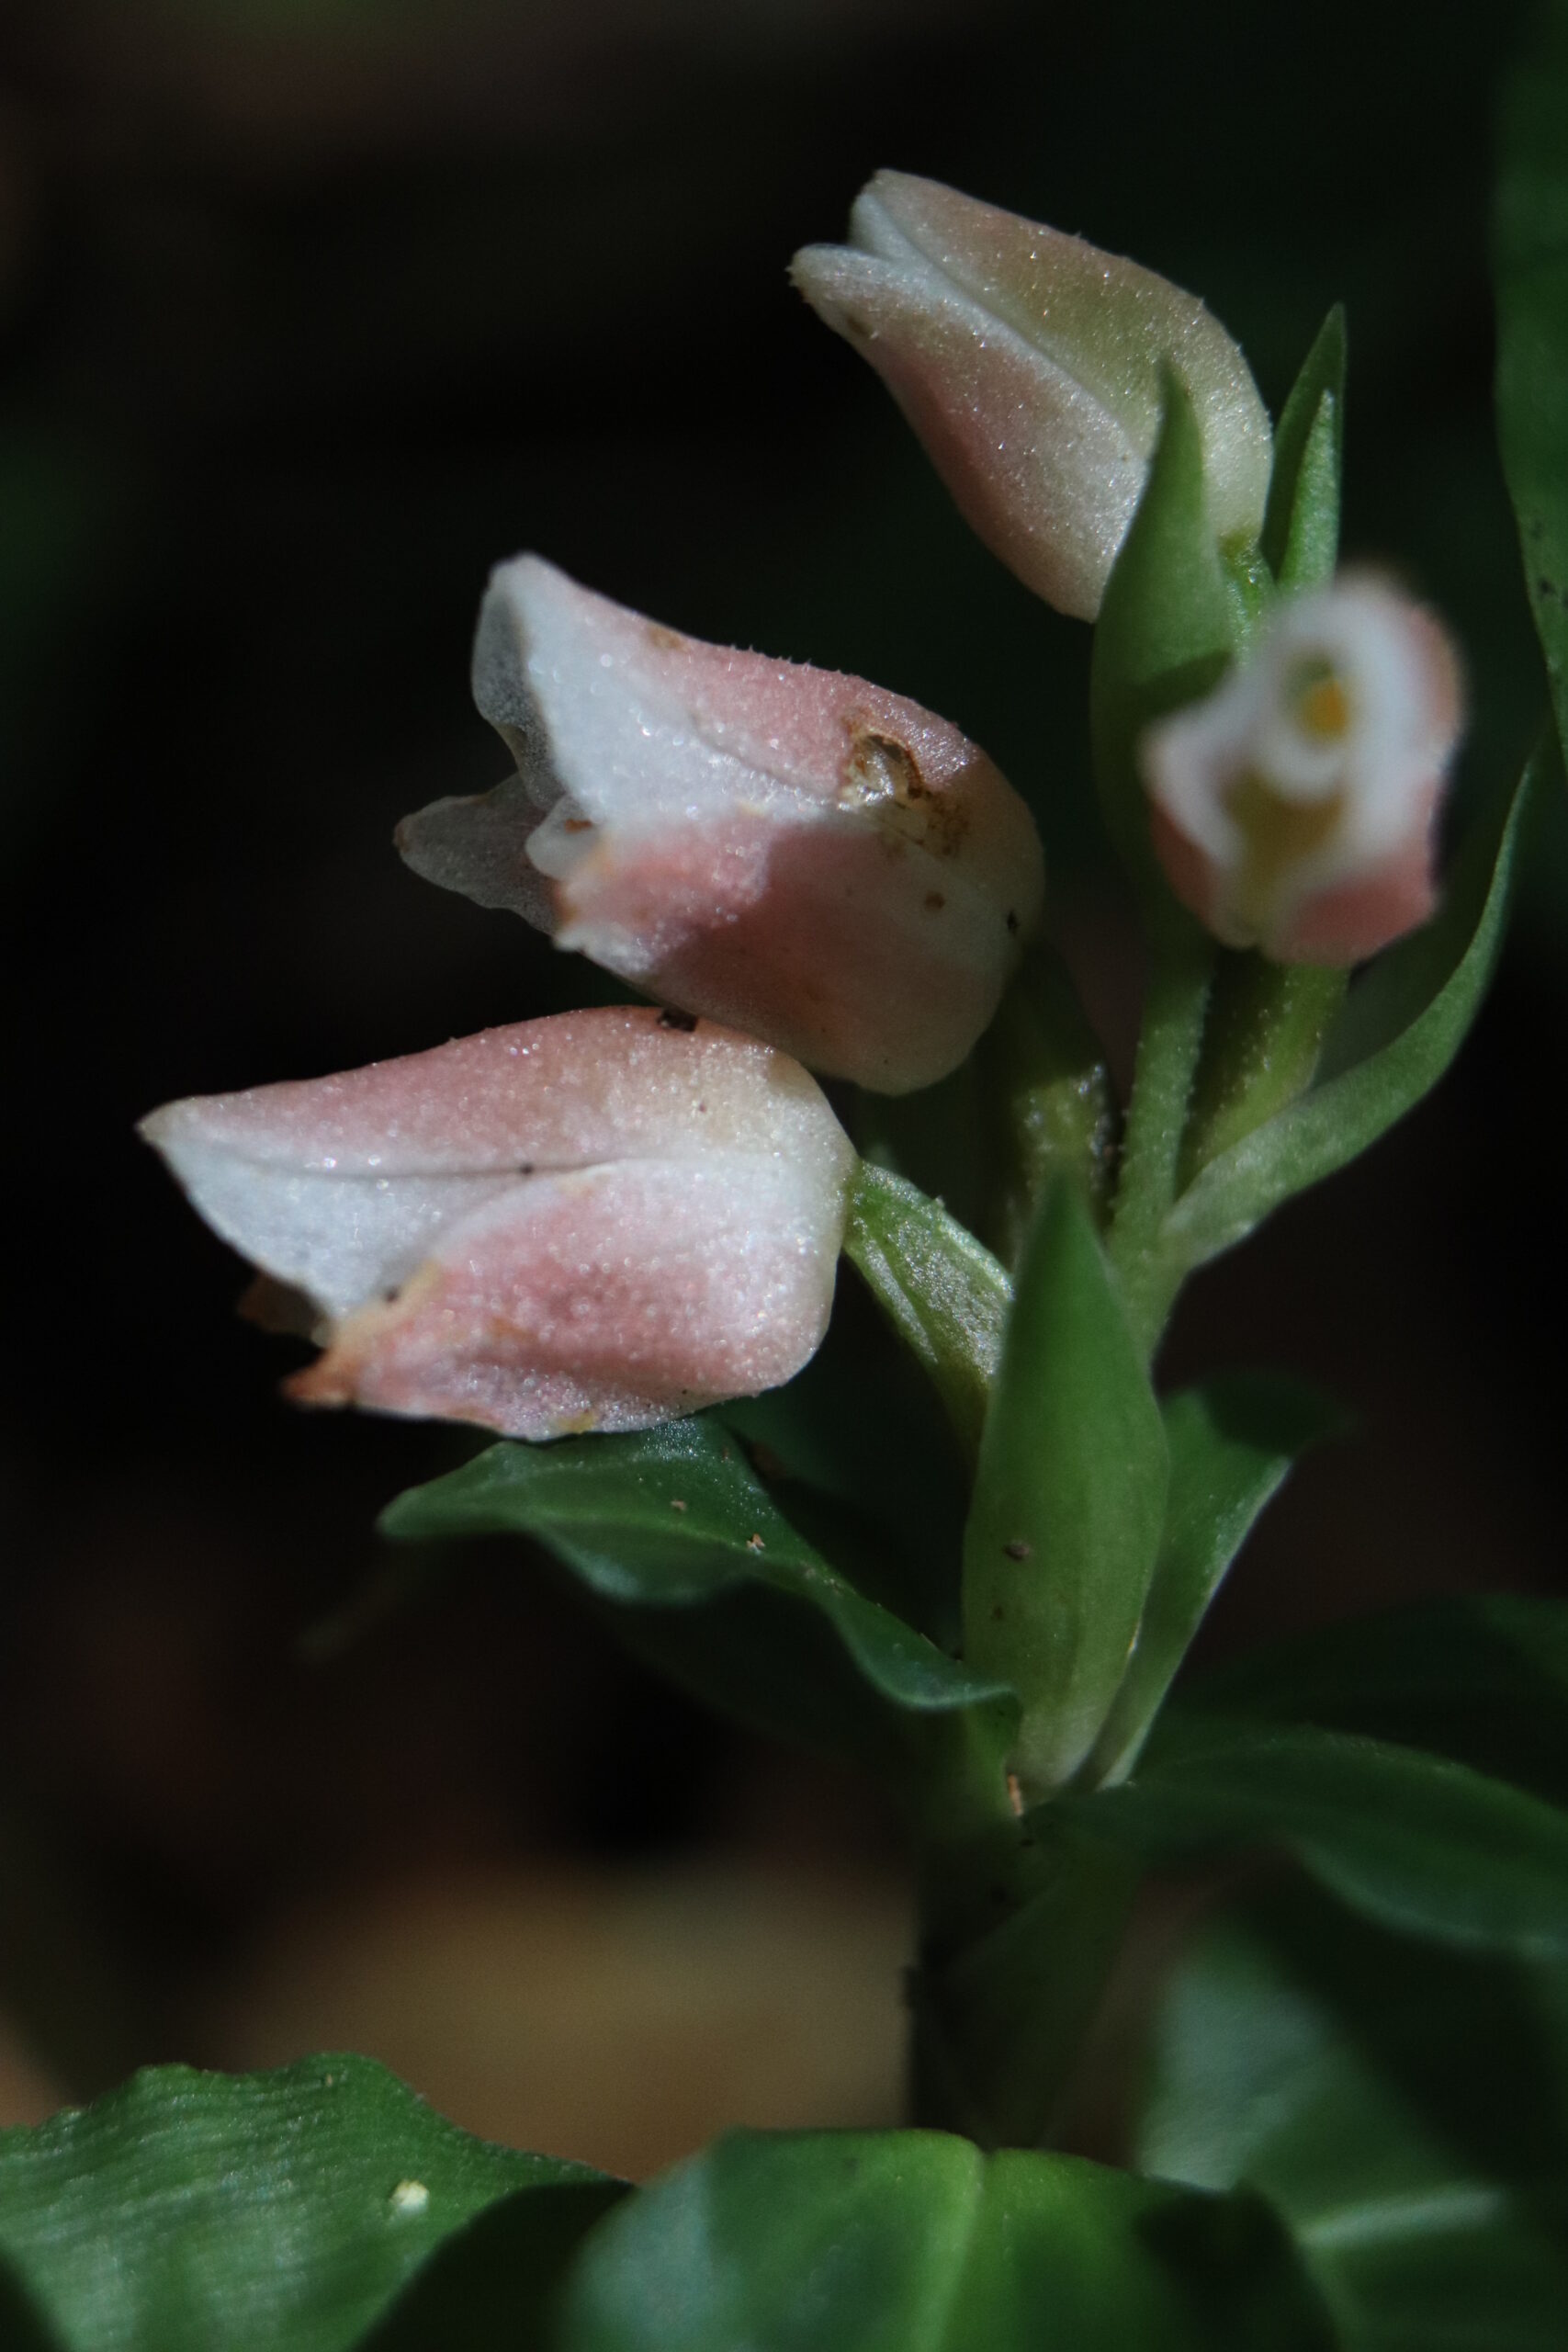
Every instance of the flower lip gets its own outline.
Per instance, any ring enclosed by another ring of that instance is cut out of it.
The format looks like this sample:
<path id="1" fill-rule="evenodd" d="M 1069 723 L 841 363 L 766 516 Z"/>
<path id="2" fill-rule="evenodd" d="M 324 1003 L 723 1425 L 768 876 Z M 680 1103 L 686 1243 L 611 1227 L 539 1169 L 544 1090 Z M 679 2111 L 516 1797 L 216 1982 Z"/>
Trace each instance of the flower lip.
<path id="1" fill-rule="evenodd" d="M 201 1214 L 272 1282 L 308 1298 L 324 1323 L 327 1353 L 293 1385 L 304 1399 L 457 1418 L 533 1439 L 588 1427 L 636 1428 L 787 1379 L 810 1357 L 827 1324 L 853 1152 L 816 1083 L 789 1058 L 708 1023 L 667 1024 L 654 1009 L 621 1007 L 519 1024 L 335 1078 L 169 1104 L 141 1124 Z"/>
<path id="2" fill-rule="evenodd" d="M 496 567 L 482 611 L 475 652 L 475 695 L 518 760 L 518 775 L 489 796 L 435 803 L 399 827 L 400 852 L 426 878 L 524 917 L 665 1001 L 757 1034 L 823 1071 L 894 1091 L 928 1083 L 957 1066 L 986 1023 L 1040 909 L 1044 877 L 1038 840 L 1025 807 L 983 752 L 946 721 L 868 681 L 699 642 L 591 593 L 535 555 Z"/>

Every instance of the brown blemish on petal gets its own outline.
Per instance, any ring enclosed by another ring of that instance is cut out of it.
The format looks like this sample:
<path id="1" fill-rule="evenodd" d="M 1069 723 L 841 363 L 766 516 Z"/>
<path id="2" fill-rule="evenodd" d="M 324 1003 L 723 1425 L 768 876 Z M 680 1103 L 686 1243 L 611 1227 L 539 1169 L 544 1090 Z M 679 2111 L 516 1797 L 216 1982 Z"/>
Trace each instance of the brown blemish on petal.
<path id="1" fill-rule="evenodd" d="M 845 721 L 850 744 L 840 769 L 837 800 L 841 808 L 874 812 L 884 827 L 890 847 L 911 842 L 938 856 L 955 855 L 969 828 L 969 813 L 961 794 L 933 786 L 923 773 L 915 749 L 864 715 L 851 713 Z"/>
<path id="2" fill-rule="evenodd" d="M 650 620 L 645 624 L 648 640 L 656 650 L 666 652 L 682 650 L 690 641 L 681 633 L 661 623 Z"/>
<path id="3" fill-rule="evenodd" d="M 942 910 L 947 903 L 942 893 L 932 891 L 926 894 L 924 904 L 927 910 L 934 912 Z"/>

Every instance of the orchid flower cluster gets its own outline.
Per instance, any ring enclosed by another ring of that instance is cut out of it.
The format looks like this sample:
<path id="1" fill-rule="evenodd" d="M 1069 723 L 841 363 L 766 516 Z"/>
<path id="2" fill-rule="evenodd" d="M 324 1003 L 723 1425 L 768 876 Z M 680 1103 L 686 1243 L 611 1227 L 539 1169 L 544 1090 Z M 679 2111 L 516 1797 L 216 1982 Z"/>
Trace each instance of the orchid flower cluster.
<path id="1" fill-rule="evenodd" d="M 479 611 L 472 687 L 516 771 L 484 796 L 437 800 L 398 828 L 398 847 L 414 872 L 485 907 L 508 909 L 653 1001 L 525 1022 L 347 1075 L 169 1104 L 143 1125 L 204 1218 L 261 1271 L 263 1312 L 315 1336 L 324 1352 L 288 1385 L 301 1400 L 449 1418 L 529 1441 L 645 1428 L 790 1381 L 823 1340 L 860 1163 L 816 1076 L 893 1096 L 929 1087 L 960 1067 L 992 1023 L 1043 922 L 1045 862 L 1030 809 L 987 754 L 943 718 L 864 680 L 692 640 L 524 555 L 497 566 Z M 1457 660 L 1440 624 L 1387 581 L 1325 578 L 1321 554 L 1269 512 L 1274 436 L 1243 354 L 1201 302 L 1134 264 L 920 179 L 883 172 L 854 206 L 849 245 L 807 249 L 793 272 L 806 300 L 881 373 L 972 526 L 1027 586 L 1065 614 L 1093 620 L 1110 593 L 1159 448 L 1184 417 L 1194 426 L 1205 522 L 1240 619 L 1220 675 L 1133 732 L 1135 805 L 1112 829 L 1143 836 L 1174 922 L 1184 910 L 1226 947 L 1333 973 L 1368 957 L 1431 914 L 1438 808 L 1461 720 Z M 1333 394 L 1308 418 L 1301 469 L 1325 467 Z"/>

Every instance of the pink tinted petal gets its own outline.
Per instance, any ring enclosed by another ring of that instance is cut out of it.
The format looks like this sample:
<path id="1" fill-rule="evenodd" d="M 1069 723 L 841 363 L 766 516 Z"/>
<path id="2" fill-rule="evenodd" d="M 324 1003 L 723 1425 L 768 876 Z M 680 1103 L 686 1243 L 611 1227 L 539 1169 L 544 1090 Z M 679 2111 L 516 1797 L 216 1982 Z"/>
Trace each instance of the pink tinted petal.
<path id="1" fill-rule="evenodd" d="M 1345 966 L 1363 960 L 1430 918 L 1437 901 L 1433 865 L 1432 827 L 1430 818 L 1373 873 L 1329 888 L 1301 906 L 1279 936 L 1265 943 L 1267 952 L 1279 961 Z"/>
<path id="2" fill-rule="evenodd" d="M 694 1012 L 736 1022 L 834 1074 L 896 1090 L 927 1082 L 957 1066 L 989 1018 L 1043 899 L 1043 862 L 1029 811 L 986 755 L 944 720 L 863 680 L 699 643 L 589 593 L 536 557 L 498 568 L 481 616 L 474 675 L 481 705 L 525 764 L 526 775 L 483 799 L 438 802 L 399 828 L 401 854 L 427 878 L 537 921 L 541 882 L 558 942 Z M 541 819 L 547 761 L 557 797 Z"/>
<path id="3" fill-rule="evenodd" d="M 1223 876 L 1204 850 L 1179 828 L 1157 802 L 1151 804 L 1151 841 L 1173 892 L 1184 906 L 1228 945 L 1251 944 L 1249 941 L 1232 936 L 1223 903 Z"/>
<path id="4" fill-rule="evenodd" d="M 584 1430 L 642 1429 L 727 1396 L 754 1393 L 789 1379 L 820 1344 L 830 1307 L 842 1215 L 795 1163 L 717 1153 L 696 1166 L 648 1161 L 532 1180 L 445 1235 L 426 1264 L 396 1302 L 368 1307 L 344 1325 L 328 1353 L 289 1385 L 300 1399 L 471 1420 L 511 1436 L 537 1440 Z"/>
<path id="5" fill-rule="evenodd" d="M 972 526 L 1031 587 L 1064 610 L 1092 618 L 1139 493 L 1159 426 L 1162 369 L 1170 365 L 1191 394 L 1202 441 L 1212 517 L 1219 535 L 1254 537 L 1261 522 L 1272 448 L 1268 416 L 1239 348 L 1198 300 L 1134 263 L 929 181 L 884 171 L 863 190 L 852 213 L 849 247 L 813 246 L 796 256 L 793 273 L 807 300 L 882 373 Z"/>
<path id="6" fill-rule="evenodd" d="M 1032 591 L 1066 615 L 1092 620 L 1141 491 L 1148 458 L 1112 414 L 1057 364 L 1023 345 L 1010 327 L 927 279 L 849 250 L 818 248 L 796 256 L 795 279 L 818 314 L 872 364 L 887 386 L 971 529 Z"/>
<path id="7" fill-rule="evenodd" d="M 954 860 L 865 824 L 861 826 L 769 828 L 751 867 L 755 888 L 731 896 L 725 923 L 685 924 L 668 918 L 733 851 L 733 833 L 717 839 L 700 831 L 617 857 L 609 846 L 571 878 L 565 940 L 604 962 L 614 962 L 617 938 L 638 937 L 657 943 L 646 970 L 646 985 L 675 1003 L 708 1005 L 739 1028 L 767 1025 L 784 1049 L 814 1067 L 896 1094 L 931 1083 L 957 1067 L 996 1008 L 1016 954 L 1016 937 L 1036 910 L 1021 891 L 1019 910 L 972 887 Z"/>
<path id="8" fill-rule="evenodd" d="M 763 1166 L 785 1162 L 840 1220 L 853 1153 L 819 1090 L 802 1068 L 761 1044 L 705 1023 L 673 1026 L 653 1009 L 615 1007 L 518 1024 L 338 1077 L 169 1104 L 141 1125 L 209 1225 L 275 1280 L 304 1292 L 335 1319 L 408 1283 L 451 1229 L 546 1171 L 643 1160 L 698 1165 L 714 1153 L 743 1153 Z"/>

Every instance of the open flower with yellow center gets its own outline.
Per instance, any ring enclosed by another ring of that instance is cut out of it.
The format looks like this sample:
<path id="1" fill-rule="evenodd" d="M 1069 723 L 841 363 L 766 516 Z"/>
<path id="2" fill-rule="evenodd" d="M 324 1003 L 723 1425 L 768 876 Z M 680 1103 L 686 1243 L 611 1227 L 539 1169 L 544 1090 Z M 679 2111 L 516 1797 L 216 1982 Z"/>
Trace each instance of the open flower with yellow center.
<path id="1" fill-rule="evenodd" d="M 1284 607 L 1260 648 L 1210 696 L 1147 730 L 1140 759 L 1153 809 L 1155 844 L 1175 892 L 1227 946 L 1257 947 L 1277 962 L 1346 965 L 1361 960 L 1427 919 L 1435 904 L 1434 839 L 1438 801 L 1462 723 L 1459 670 L 1453 648 L 1438 620 L 1384 582 L 1356 576 Z"/>

